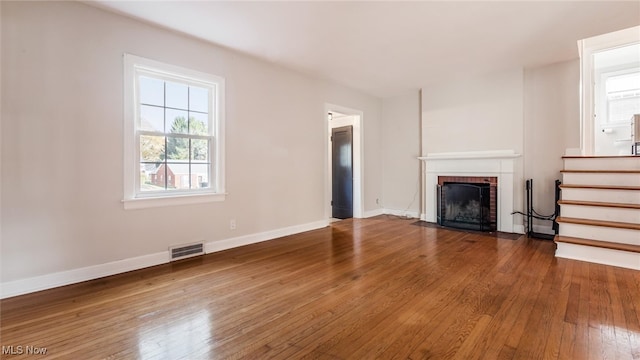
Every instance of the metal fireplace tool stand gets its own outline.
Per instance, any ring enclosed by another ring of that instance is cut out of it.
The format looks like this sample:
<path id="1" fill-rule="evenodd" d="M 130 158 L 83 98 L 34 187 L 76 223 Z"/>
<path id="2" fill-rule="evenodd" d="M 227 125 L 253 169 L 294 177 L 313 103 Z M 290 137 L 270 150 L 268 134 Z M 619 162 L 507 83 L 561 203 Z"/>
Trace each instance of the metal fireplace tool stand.
<path id="1" fill-rule="evenodd" d="M 561 180 L 555 180 L 555 212 L 551 215 L 543 215 L 539 214 L 534 210 L 533 203 L 533 180 L 529 178 L 526 182 L 526 209 L 527 207 L 526 213 L 519 212 L 515 212 L 512 214 L 518 213 L 526 216 L 526 233 L 528 237 L 530 237 L 547 240 L 553 240 L 556 234 L 558 234 L 558 224 L 556 220 L 560 213 L 560 207 L 558 203 L 560 199 L 560 188 Z M 533 218 L 553 222 L 552 227 L 554 234 L 536 233 L 533 229 Z"/>

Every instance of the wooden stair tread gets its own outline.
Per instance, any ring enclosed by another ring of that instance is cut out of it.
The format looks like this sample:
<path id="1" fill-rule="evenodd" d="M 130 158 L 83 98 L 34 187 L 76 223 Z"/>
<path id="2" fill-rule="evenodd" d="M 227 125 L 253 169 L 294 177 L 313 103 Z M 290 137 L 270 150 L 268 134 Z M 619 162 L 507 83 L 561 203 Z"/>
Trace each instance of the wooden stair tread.
<path id="1" fill-rule="evenodd" d="M 560 243 L 558 242 L 573 244 L 590 246 L 609 249 L 627 251 L 631 252 L 640 253 L 640 245 L 616 243 L 609 242 L 596 240 L 586 239 L 571 237 L 556 235 L 553 242 Z"/>
<path id="2" fill-rule="evenodd" d="M 589 206 L 604 207 L 619 208 L 636 209 L 640 209 L 640 204 L 615 203 L 607 202 L 582 201 L 576 200 L 560 200 L 557 204 L 564 205 L 572 205 Z"/>
<path id="3" fill-rule="evenodd" d="M 632 223 L 619 222 L 598 220 L 585 219 L 565 217 L 558 217 L 555 222 L 562 223 L 569 223 L 585 225 L 606 227 L 619 228 L 625 229 L 640 230 L 640 224 Z"/>
<path id="4" fill-rule="evenodd" d="M 599 156 L 593 155 L 591 156 L 562 156 L 563 159 L 597 159 L 618 158 L 638 158 L 638 156 L 634 155 L 621 155 L 623 156 L 615 155 L 605 155 Z"/>
<path id="5" fill-rule="evenodd" d="M 607 185 L 585 185 L 567 184 L 563 184 L 559 186 L 561 187 L 559 188 L 564 188 L 587 189 L 591 189 L 614 190 L 631 190 L 640 191 L 640 186 L 629 186 Z"/>
<path id="6" fill-rule="evenodd" d="M 636 173 L 640 174 L 640 170 L 562 170 L 559 172 L 564 173 L 601 173 L 606 174 L 610 173 L 619 174 L 632 174 Z"/>

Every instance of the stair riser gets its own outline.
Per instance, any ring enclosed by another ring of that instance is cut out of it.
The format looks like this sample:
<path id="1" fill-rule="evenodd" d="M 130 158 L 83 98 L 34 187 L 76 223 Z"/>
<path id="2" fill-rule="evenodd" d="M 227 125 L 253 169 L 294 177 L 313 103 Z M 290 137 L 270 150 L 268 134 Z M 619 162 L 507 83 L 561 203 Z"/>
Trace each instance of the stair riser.
<path id="1" fill-rule="evenodd" d="M 599 185 L 622 186 L 640 186 L 640 174 L 636 173 L 622 173 L 618 174 L 604 173 L 563 173 L 563 184 L 584 185 Z"/>
<path id="2" fill-rule="evenodd" d="M 584 219 L 610 221 L 640 224 L 640 209 L 615 208 L 574 205 L 563 204 L 561 207 L 561 216 L 566 217 Z"/>
<path id="3" fill-rule="evenodd" d="M 563 243 L 557 243 L 556 257 L 578 260 L 602 264 L 628 268 L 636 270 L 640 270 L 640 254 L 631 252 L 573 244 Z"/>
<path id="4" fill-rule="evenodd" d="M 640 245 L 640 230 L 614 228 L 610 227 L 595 226 L 569 223 L 560 223 L 559 230 L 559 234 L 562 236 L 566 236 L 587 239 L 627 244 Z"/>
<path id="5" fill-rule="evenodd" d="M 627 204 L 636 204 L 640 205 L 640 191 L 599 189 L 587 189 L 565 188 L 561 192 L 563 200 L 576 200 L 585 201 L 608 202 Z"/>
<path id="6" fill-rule="evenodd" d="M 564 159 L 564 166 L 565 170 L 640 170 L 640 156 L 636 157 L 612 158 L 594 158 Z"/>

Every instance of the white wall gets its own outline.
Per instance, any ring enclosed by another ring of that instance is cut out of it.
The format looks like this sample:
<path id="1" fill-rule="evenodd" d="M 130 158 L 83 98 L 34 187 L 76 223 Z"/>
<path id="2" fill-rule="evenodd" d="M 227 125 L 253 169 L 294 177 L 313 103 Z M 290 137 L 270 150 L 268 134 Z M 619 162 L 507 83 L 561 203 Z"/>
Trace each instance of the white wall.
<path id="1" fill-rule="evenodd" d="M 2 105 L 2 101 L 0 101 L 0 200 L 0 204 L 2 204 L 2 169 L 1 162 L 3 150 L 2 139 Z M 3 53 L 2 46 L 0 46 L 0 80 L 0 84 L 2 84 L 2 76 L 4 68 L 2 64 L 3 62 Z M 0 206 L 0 254 L 4 253 L 3 252 L 2 247 L 2 227 L 3 229 L 1 218 L 2 220 L 2 206 Z M 3 37 L 2 36 L 2 27 L 0 22 L 0 45 L 1 45 Z M 2 274 L 1 257 L 0 258 L 0 283 L 2 278 Z M 2 19 L 2 7 L 0 3 L 0 19 Z M 2 86 L 0 86 L 0 100 L 2 99 Z"/>
<path id="2" fill-rule="evenodd" d="M 2 2 L 2 203 L 2 252 L 1 259 L 2 283 L 12 282 L 166 251 L 169 245 L 197 241 L 216 242 L 231 238 L 324 221 L 324 187 L 326 179 L 326 118 L 324 103 L 331 103 L 363 111 L 365 211 L 377 208 L 374 200 L 382 195 L 380 137 L 381 101 L 335 84 L 331 84 L 188 37 L 78 3 L 66 2 Z M 124 52 L 223 76 L 226 80 L 226 130 L 227 198 L 225 202 L 138 210 L 124 210 L 121 201 L 123 197 L 123 71 L 122 56 Z M 229 221 L 237 219 L 237 230 L 229 231 Z"/>
<path id="3" fill-rule="evenodd" d="M 420 211 L 420 162 L 417 158 L 420 154 L 420 98 L 419 91 L 409 93 L 390 98 L 383 99 L 382 112 L 382 131 L 384 135 L 382 140 L 383 182 L 383 196 L 380 203 L 389 213 L 419 217 Z"/>
<path id="4" fill-rule="evenodd" d="M 522 136 L 523 76 L 521 68 L 475 78 L 453 79 L 449 82 L 422 88 L 423 144 L 423 153 L 501 150 L 513 150 L 517 153 L 522 153 Z"/>
<path id="5" fill-rule="evenodd" d="M 555 192 L 554 181 L 561 178 L 560 171 L 563 167 L 562 156 L 567 148 L 580 148 L 579 88 L 579 60 L 569 61 L 525 70 L 524 120 L 524 166 L 526 179 L 533 179 L 534 188 L 533 201 L 534 208 L 537 212 L 545 215 L 552 214 L 555 208 Z M 550 230 L 551 222 L 536 220 L 534 224 L 538 231 Z"/>
<path id="6" fill-rule="evenodd" d="M 422 89 L 422 146 L 423 156 L 430 153 L 511 150 L 518 154 L 523 154 L 523 69 L 515 69 L 473 78 L 452 78 L 450 82 L 427 86 Z M 522 158 L 517 158 L 514 167 L 514 209 L 518 210 L 523 209 L 524 191 L 524 182 L 522 166 Z M 515 225 L 523 224 L 521 217 L 516 217 Z M 424 206 L 436 206 L 433 204 L 424 204 Z"/>

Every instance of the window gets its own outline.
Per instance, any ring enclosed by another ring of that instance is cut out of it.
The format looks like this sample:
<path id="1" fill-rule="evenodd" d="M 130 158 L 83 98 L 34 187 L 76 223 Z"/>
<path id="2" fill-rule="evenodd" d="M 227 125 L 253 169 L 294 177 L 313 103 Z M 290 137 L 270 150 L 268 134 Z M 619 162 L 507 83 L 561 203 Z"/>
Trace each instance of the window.
<path id="1" fill-rule="evenodd" d="M 224 114 L 224 78 L 198 72 L 131 55 L 125 53 L 125 196 L 124 200 L 125 208 L 136 208 L 224 200 L 224 140 L 223 136 Z"/>
<path id="2" fill-rule="evenodd" d="M 595 97 L 595 110 L 596 118 L 601 128 L 628 127 L 632 115 L 640 113 L 640 69 L 636 65 L 632 63 L 601 69 L 596 68 Z"/>
<path id="3" fill-rule="evenodd" d="M 604 86 L 606 94 L 605 99 L 607 103 L 607 122 L 613 123 L 620 122 L 628 123 L 632 115 L 636 114 L 640 114 L 640 71 L 628 71 L 622 74 L 611 75 L 606 77 L 605 86 Z"/>

